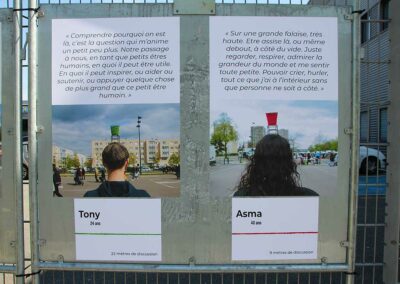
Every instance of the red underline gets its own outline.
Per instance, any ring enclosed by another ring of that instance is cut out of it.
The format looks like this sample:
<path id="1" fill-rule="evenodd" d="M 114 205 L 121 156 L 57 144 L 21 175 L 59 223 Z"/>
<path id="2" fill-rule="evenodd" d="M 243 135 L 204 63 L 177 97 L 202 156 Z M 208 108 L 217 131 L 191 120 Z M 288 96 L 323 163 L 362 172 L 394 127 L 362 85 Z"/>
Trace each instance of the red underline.
<path id="1" fill-rule="evenodd" d="M 232 235 L 285 235 L 302 234 L 318 234 L 318 232 L 254 232 L 252 233 L 232 233 Z"/>

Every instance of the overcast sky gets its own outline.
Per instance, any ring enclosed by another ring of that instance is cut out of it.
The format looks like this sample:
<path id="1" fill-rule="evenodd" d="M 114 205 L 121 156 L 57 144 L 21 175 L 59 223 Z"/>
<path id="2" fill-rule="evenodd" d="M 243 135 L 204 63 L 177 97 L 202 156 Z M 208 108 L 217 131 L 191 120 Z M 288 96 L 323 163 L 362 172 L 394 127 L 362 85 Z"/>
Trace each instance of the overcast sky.
<path id="1" fill-rule="evenodd" d="M 296 137 L 296 147 L 304 149 L 317 142 L 320 138 L 329 139 L 334 139 L 338 137 L 338 106 L 337 101 L 280 101 L 254 100 L 250 101 L 244 100 L 230 100 L 223 103 L 219 102 L 211 105 L 211 114 L 210 123 L 212 124 L 219 116 L 222 112 L 226 112 L 233 121 L 236 126 L 240 136 L 239 142 L 250 141 L 250 128 L 252 125 L 259 126 L 267 126 L 266 117 L 265 113 L 270 112 L 278 112 L 278 127 L 281 129 L 289 129 L 289 137 Z"/>
<path id="2" fill-rule="evenodd" d="M 84 105 L 62 106 L 53 106 L 53 144 L 87 155 L 91 155 L 91 140 L 110 140 L 111 135 L 110 128 L 111 125 L 120 125 L 120 131 L 121 139 L 138 139 L 137 117 L 142 116 L 141 131 L 141 139 L 179 139 L 180 123 L 180 115 L 179 104 L 132 104 L 128 105 Z"/>

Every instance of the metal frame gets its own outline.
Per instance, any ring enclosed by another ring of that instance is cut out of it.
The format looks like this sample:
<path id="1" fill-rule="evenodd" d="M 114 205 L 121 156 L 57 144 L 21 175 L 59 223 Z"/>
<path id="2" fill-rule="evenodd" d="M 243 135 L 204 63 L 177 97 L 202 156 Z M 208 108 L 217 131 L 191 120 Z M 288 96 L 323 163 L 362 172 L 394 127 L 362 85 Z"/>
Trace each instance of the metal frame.
<path id="1" fill-rule="evenodd" d="M 86 263 L 57 262 L 51 261 L 39 262 L 35 252 L 32 256 L 33 262 L 33 268 L 37 270 L 41 268 L 48 269 L 83 270 L 94 270 L 99 269 L 104 270 L 119 271 L 123 270 L 132 271 L 189 271 L 193 272 L 198 271 L 204 272 L 227 271 L 271 271 L 276 272 L 299 271 L 316 271 L 320 272 L 327 271 L 343 271 L 354 272 L 354 265 L 352 265 L 354 258 L 355 224 L 356 214 L 356 201 L 358 174 L 354 169 L 351 178 L 351 200 L 349 210 L 349 225 L 348 238 L 349 246 L 347 250 L 347 264 L 306 264 L 302 265 L 288 264 L 281 265 L 267 264 L 263 264 L 213 265 L 154 265 L 120 264 Z M 354 150 L 358 148 L 353 145 L 358 145 L 358 127 L 359 119 L 357 114 L 352 119 L 352 129 L 354 129 L 351 142 Z M 37 213 L 37 200 L 32 200 L 31 210 L 32 218 L 32 225 L 37 224 L 37 216 L 33 215 Z M 31 251 L 37 251 L 39 241 L 38 232 L 32 232 L 32 245 L 36 244 L 36 249 Z M 39 128 L 31 119 L 31 141 L 36 138 L 36 134 L 33 130 Z M 358 99 L 358 82 L 353 83 L 353 98 Z M 353 68 L 353 77 L 356 78 L 360 75 L 356 64 Z M 36 156 L 37 152 L 30 151 L 31 161 L 37 161 Z M 31 197 L 35 198 L 37 195 L 36 183 L 32 189 Z M 352 111 L 357 113 L 359 109 L 359 104 L 355 101 Z M 358 56 L 357 45 L 353 43 L 353 56 Z M 357 164 L 357 152 L 353 152 L 352 163 Z M 31 107 L 30 114 L 36 120 L 36 109 Z M 31 43 L 34 36 L 34 30 L 30 31 Z M 36 73 L 31 74 L 31 80 L 36 79 Z M 35 96 L 31 94 L 30 99 L 34 101 Z M 36 66 L 36 64 L 30 62 L 30 66 Z M 32 177 L 38 174 L 32 171 Z M 32 92 L 37 90 L 32 90 L 33 82 L 30 88 Z M 32 52 L 30 58 L 33 61 Z M 353 21 L 357 22 L 356 16 Z M 31 44 L 31 49 L 35 46 Z M 34 169 L 37 168 L 36 163 Z"/>
<path id="2" fill-rule="evenodd" d="M 140 264 L 130 264 L 120 263 L 116 264 L 110 263 L 102 263 L 56 262 L 40 262 L 36 267 L 43 269 L 53 270 L 84 271 L 115 271 L 146 272 L 191 272 L 196 273 L 203 272 L 208 273 L 227 272 L 225 273 L 233 272 L 237 273 L 244 272 L 325 272 L 349 271 L 349 266 L 345 264 L 313 265 L 296 265 L 290 264 L 286 265 L 260 264 L 237 264 L 225 265 L 219 264 L 211 265 L 176 265 Z"/>
<path id="3" fill-rule="evenodd" d="M 399 258 L 399 249 L 400 235 L 399 231 L 400 225 L 400 177 L 399 173 L 400 155 L 398 144 L 400 140 L 399 126 L 400 120 L 400 100 L 399 96 L 400 86 L 399 78 L 400 72 L 400 67 L 398 63 L 400 62 L 399 50 L 400 46 L 400 17 L 394 12 L 400 10 L 400 2 L 391 0 L 389 5 L 391 13 L 389 17 L 393 20 L 389 26 L 389 34 L 392 46 L 391 53 L 389 75 L 389 94 L 391 101 L 390 107 L 388 109 L 388 142 L 393 146 L 388 148 L 388 173 L 387 177 L 390 188 L 387 192 L 386 200 L 387 204 L 387 208 L 386 212 L 387 216 L 386 221 L 384 259 L 383 278 L 386 283 L 400 283 Z"/>
<path id="4" fill-rule="evenodd" d="M 32 10 L 30 13 L 30 22 L 29 43 L 30 47 L 29 60 L 29 71 L 30 77 L 29 86 L 30 94 L 29 98 L 30 106 L 30 142 L 30 157 L 35 161 L 37 157 L 36 144 L 36 136 L 38 127 L 36 124 L 36 86 L 37 82 L 34 79 L 36 75 L 36 64 L 34 51 L 36 43 L 36 15 Z M 210 272 L 233 271 L 249 271 L 249 267 L 253 267 L 253 271 L 267 270 L 272 272 L 287 271 L 285 265 L 268 265 L 269 269 L 262 265 L 250 266 L 232 265 L 234 266 L 200 266 L 196 265 L 195 267 L 174 265 L 161 265 L 157 266 L 151 265 L 120 265 L 123 269 L 135 271 L 155 271 L 175 272 L 179 271 L 186 272 L 202 272 L 206 271 Z M 350 266 L 337 265 L 337 270 L 348 270 L 348 272 L 354 272 L 354 259 L 355 253 L 354 248 L 356 227 L 357 189 L 358 176 L 356 170 L 357 168 L 358 155 L 357 150 L 352 152 L 352 170 L 351 178 L 352 182 L 351 197 L 350 216 L 353 226 L 349 226 L 349 236 L 350 246 L 348 250 L 348 257 Z M 38 232 L 31 229 L 31 233 L 32 239 L 31 243 L 32 251 L 32 259 L 35 264 L 39 264 L 33 268 L 40 268 L 52 270 L 56 269 L 79 270 L 92 270 L 101 269 L 115 271 L 121 271 L 109 264 L 96 268 L 93 264 L 83 263 L 63 263 L 39 262 L 39 254 L 38 249 L 39 245 Z M 353 80 L 353 112 L 352 149 L 358 149 L 358 132 L 357 126 L 359 122 L 359 104 L 358 106 L 359 95 L 357 91 L 360 83 Z M 355 13 L 353 20 L 353 58 L 356 59 L 353 63 L 353 74 L 354 78 L 358 78 L 359 74 L 358 58 L 358 47 L 354 43 L 358 42 L 359 28 L 359 16 Z M 30 181 L 31 195 L 31 219 L 33 224 L 38 221 L 37 209 L 37 194 L 36 181 Z M 315 267 L 310 266 L 308 271 L 328 272 L 333 270 L 323 268 L 319 269 Z M 30 168 L 30 176 L 37 176 L 37 172 L 36 163 L 31 163 L 36 165 Z M 3 266 L 5 272 L 16 271 L 16 266 Z M 34 0 L 30 0 L 30 8 L 36 8 L 39 4 Z M 359 4 L 359 0 L 354 0 L 353 10 L 358 10 Z M 348 274 L 347 279 L 348 283 L 352 283 L 353 275 Z M 304 272 L 304 265 L 292 266 Z M 35 276 L 35 283 L 39 283 L 39 278 Z M 18 6 L 21 0 L 14 0 Z M 20 111 L 20 107 L 16 107 L 16 111 Z"/>
<path id="5" fill-rule="evenodd" d="M 351 157 L 351 178 L 349 223 L 349 245 L 348 252 L 349 274 L 347 274 L 347 283 L 349 284 L 354 283 L 355 259 L 356 232 L 357 222 L 357 218 L 358 174 L 359 141 L 360 104 L 360 54 L 359 50 L 360 34 L 360 17 L 357 13 L 353 15 L 353 44 L 352 81 L 353 82 L 352 91 L 352 135 L 351 148 L 352 146 Z M 354 0 L 353 11 L 359 10 L 360 0 Z"/>
<path id="6" fill-rule="evenodd" d="M 14 12 L 15 42 L 15 57 L 16 71 L 14 111 L 15 115 L 14 119 L 15 123 L 15 143 L 16 147 L 14 164 L 15 168 L 15 185 L 17 218 L 16 222 L 17 234 L 17 246 L 16 271 L 17 275 L 23 275 L 25 270 L 25 263 L 24 222 L 24 216 L 23 212 L 24 200 L 22 174 L 22 139 L 21 135 L 22 115 L 22 66 L 21 62 L 22 40 L 22 12 L 18 10 Z M 18 0 L 14 0 L 14 9 L 22 9 L 22 2 Z M 16 283 L 24 283 L 23 277 L 18 277 Z"/>
<path id="7" fill-rule="evenodd" d="M 22 14 L 20 10 L 21 4 L 21 0 L 14 0 L 13 6 L 15 10 L 10 12 L 9 21 L 13 26 L 13 38 L 10 44 L 14 53 L 12 66 L 7 67 L 13 75 L 14 81 L 8 82 L 3 81 L 2 84 L 7 84 L 11 86 L 13 96 L 7 99 L 7 103 L 4 104 L 5 97 L 4 95 L 1 102 L 11 110 L 7 113 L 7 117 L 12 116 L 12 120 L 7 118 L 7 123 L 2 126 L 7 126 L 7 132 L 3 129 L 3 142 L 12 138 L 12 144 L 14 144 L 14 148 L 10 147 L 7 142 L 8 151 L 12 152 L 12 162 L 9 170 L 14 174 L 10 176 L 13 180 L 11 189 L 15 196 L 15 232 L 16 230 L 15 240 L 11 241 L 10 246 L 14 248 L 15 252 L 15 264 L 10 264 L 0 265 L 0 270 L 3 274 L 3 280 L 5 281 L 5 273 L 10 273 L 14 274 L 13 279 L 14 283 L 24 283 L 24 278 L 14 276 L 24 274 L 25 267 L 24 230 L 24 222 L 23 207 L 24 201 L 23 197 L 22 176 L 22 159 L 21 126 L 22 74 L 21 58 L 22 36 Z M 8 42 L 2 42 L 4 47 Z M 8 92 L 4 92 L 6 95 L 11 94 Z M 2 91 L 6 90 L 2 85 Z M 10 8 L 8 1 L 7 8 Z M 12 61 L 6 60 L 9 64 Z"/>
<path id="8" fill-rule="evenodd" d="M 29 173 L 30 178 L 29 182 L 30 194 L 30 218 L 31 224 L 30 228 L 31 238 L 31 260 L 33 265 L 39 261 L 39 229 L 37 225 L 39 223 L 38 212 L 37 181 L 37 157 L 37 129 L 38 127 L 36 122 L 37 96 L 37 40 L 37 16 L 38 0 L 29 0 L 29 6 L 30 9 L 29 14 L 29 34 L 28 38 L 29 44 L 29 64 L 28 68 L 29 76 L 28 86 L 29 92 L 29 97 L 28 101 L 29 107 L 29 129 L 28 133 L 29 139 L 29 158 L 30 162 Z M 33 278 L 33 283 L 39 283 L 39 275 L 35 274 Z M 34 265 L 31 266 L 35 269 Z"/>
<path id="9" fill-rule="evenodd" d="M 4 118 L 2 122 L 3 141 L 3 146 L 7 148 L 6 157 L 3 161 L 10 159 L 11 162 L 7 168 L 8 178 L 2 180 L 3 189 L 8 188 L 14 195 L 15 206 L 13 211 L 15 217 L 13 223 L 15 230 L 15 239 L 11 240 L 9 244 L 15 252 L 15 264 L 4 264 L 0 265 L 0 272 L 5 273 L 11 273 L 15 275 L 20 275 L 24 273 L 24 230 L 23 199 L 22 176 L 22 154 L 21 131 L 21 89 L 22 83 L 21 60 L 21 48 L 22 44 L 21 31 L 22 21 L 21 12 L 9 10 L 8 20 L 13 31 L 12 36 L 8 42 L 2 42 L 2 49 L 5 45 L 10 51 L 14 52 L 13 57 L 2 60 L 2 64 L 7 64 L 8 72 L 4 72 L 6 69 L 2 66 L 2 79 L 7 78 L 3 76 L 5 74 L 11 74 L 8 79 L 13 78 L 9 81 L 2 81 L 2 99 Z M 22 3 L 18 0 L 14 0 L 14 9 L 19 9 Z M 23 278 L 13 278 L 15 283 L 23 283 Z M 3 274 L 3 279 L 5 282 L 5 275 Z M 10 8 L 8 1 L 7 8 Z M 5 166 L 3 172 L 3 177 L 5 177 L 4 172 Z M 10 86 L 5 89 L 5 85 Z M 11 184 L 8 183 L 11 178 Z M 3 183 L 7 180 L 7 184 Z M 3 35 L 3 30 L 0 34 Z M 5 110 L 4 106 L 8 107 Z"/>

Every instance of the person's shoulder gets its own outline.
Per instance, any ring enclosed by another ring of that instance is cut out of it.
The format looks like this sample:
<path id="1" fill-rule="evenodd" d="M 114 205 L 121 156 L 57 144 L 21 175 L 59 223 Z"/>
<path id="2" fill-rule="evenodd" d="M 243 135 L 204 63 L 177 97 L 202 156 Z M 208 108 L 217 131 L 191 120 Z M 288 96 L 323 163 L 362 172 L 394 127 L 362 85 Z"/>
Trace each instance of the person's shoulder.
<path id="1" fill-rule="evenodd" d="M 99 197 L 99 194 L 97 189 L 93 190 L 91 190 L 86 192 L 84 195 L 84 197 Z"/>
<path id="2" fill-rule="evenodd" d="M 132 184 L 128 182 L 129 186 L 129 196 L 132 197 L 151 197 L 148 193 L 148 192 L 144 190 L 136 189 Z"/>
<path id="3" fill-rule="evenodd" d="M 241 189 L 239 189 L 234 193 L 233 197 L 241 197 L 246 196 L 248 195 L 245 190 Z"/>
<path id="4" fill-rule="evenodd" d="M 306 196 L 319 196 L 319 194 L 313 190 L 305 187 L 299 187 L 298 190 L 302 193 L 299 195 Z"/>
<path id="5" fill-rule="evenodd" d="M 84 195 L 84 197 L 100 197 L 100 196 L 99 192 L 100 188 L 104 186 L 103 184 L 100 184 L 96 189 L 87 191 Z"/>

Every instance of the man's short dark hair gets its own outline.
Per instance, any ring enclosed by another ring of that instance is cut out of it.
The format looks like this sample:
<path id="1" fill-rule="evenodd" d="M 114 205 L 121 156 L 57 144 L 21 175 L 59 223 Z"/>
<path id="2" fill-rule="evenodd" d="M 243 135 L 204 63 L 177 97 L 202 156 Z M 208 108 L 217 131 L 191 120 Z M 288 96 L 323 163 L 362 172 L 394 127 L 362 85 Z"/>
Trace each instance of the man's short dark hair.
<path id="1" fill-rule="evenodd" d="M 121 144 L 117 142 L 112 142 L 105 147 L 102 153 L 102 155 L 103 165 L 109 170 L 114 170 L 122 168 L 127 160 L 129 159 L 129 153 L 127 149 Z"/>

